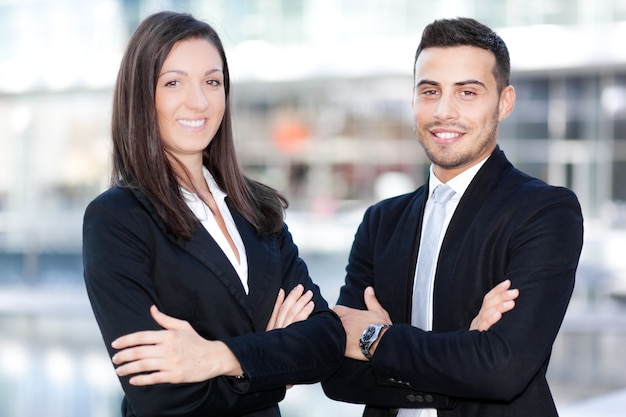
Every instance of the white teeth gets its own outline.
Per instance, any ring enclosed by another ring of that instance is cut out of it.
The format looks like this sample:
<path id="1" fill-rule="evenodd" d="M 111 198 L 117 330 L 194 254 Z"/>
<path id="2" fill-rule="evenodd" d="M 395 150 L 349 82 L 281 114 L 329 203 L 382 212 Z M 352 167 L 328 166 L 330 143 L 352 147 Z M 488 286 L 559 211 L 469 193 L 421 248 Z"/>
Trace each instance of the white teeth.
<path id="1" fill-rule="evenodd" d="M 183 125 L 189 127 L 198 127 L 202 126 L 205 122 L 205 119 L 193 120 L 189 120 L 181 119 L 177 121 Z"/>
<path id="2" fill-rule="evenodd" d="M 442 139 L 452 139 L 461 136 L 459 133 L 451 132 L 440 132 L 435 134 L 438 137 Z"/>

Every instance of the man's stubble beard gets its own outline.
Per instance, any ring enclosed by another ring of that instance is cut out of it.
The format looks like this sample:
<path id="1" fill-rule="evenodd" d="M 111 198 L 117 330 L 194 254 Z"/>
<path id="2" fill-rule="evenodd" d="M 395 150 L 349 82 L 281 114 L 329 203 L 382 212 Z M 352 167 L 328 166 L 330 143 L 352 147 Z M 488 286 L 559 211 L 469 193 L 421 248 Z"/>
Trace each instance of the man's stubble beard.
<path id="1" fill-rule="evenodd" d="M 445 169 L 454 169 L 459 168 L 475 160 L 478 156 L 483 154 L 488 149 L 493 149 L 497 141 L 498 121 L 498 113 L 497 109 L 490 121 L 490 126 L 483 130 L 487 134 L 483 134 L 478 137 L 481 144 L 479 148 L 475 148 L 471 147 L 456 151 L 450 146 L 433 144 L 430 140 L 430 130 L 436 127 L 460 128 L 464 132 L 472 131 L 464 125 L 458 123 L 454 124 L 436 122 L 427 124 L 423 130 L 415 129 L 418 139 L 426 154 L 429 160 L 435 165 Z M 422 138 L 428 137 L 428 141 Z M 430 146 L 425 145 L 430 144 Z"/>

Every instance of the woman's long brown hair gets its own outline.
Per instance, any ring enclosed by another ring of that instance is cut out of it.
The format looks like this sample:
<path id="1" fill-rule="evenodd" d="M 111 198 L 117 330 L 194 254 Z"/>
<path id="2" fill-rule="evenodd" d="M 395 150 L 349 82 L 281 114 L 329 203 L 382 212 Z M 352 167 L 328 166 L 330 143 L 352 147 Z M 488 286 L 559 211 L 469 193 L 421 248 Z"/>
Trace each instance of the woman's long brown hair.
<path id="1" fill-rule="evenodd" d="M 166 155 L 161 143 L 156 114 L 155 95 L 158 75 L 167 56 L 174 45 L 181 40 L 200 38 L 205 39 L 216 47 L 222 57 L 226 103 L 223 119 L 215 136 L 203 153 L 203 162 L 228 197 L 229 201 L 259 234 L 275 233 L 282 228 L 287 200 L 271 188 L 245 177 L 237 160 L 232 133 L 230 102 L 230 82 L 227 62 L 223 46 L 218 35 L 211 26 L 186 14 L 170 12 L 161 12 L 152 15 L 143 20 L 131 38 L 121 63 L 114 92 L 112 119 L 113 159 L 111 184 L 139 189 L 152 204 L 170 234 L 177 238 L 188 239 L 199 225 L 197 220 L 185 202 L 180 191 L 179 182 L 171 161 Z"/>

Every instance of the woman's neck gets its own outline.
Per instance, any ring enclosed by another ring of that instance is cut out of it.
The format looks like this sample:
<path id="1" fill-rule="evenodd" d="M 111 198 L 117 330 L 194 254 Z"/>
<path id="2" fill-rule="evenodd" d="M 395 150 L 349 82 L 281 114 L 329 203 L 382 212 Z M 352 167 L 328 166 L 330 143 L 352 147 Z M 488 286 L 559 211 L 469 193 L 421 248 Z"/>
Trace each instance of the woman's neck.
<path id="1" fill-rule="evenodd" d="M 204 175 L 201 155 L 199 158 L 192 158 L 171 160 L 172 166 L 179 182 L 180 186 L 191 192 L 203 194 L 209 191 Z"/>

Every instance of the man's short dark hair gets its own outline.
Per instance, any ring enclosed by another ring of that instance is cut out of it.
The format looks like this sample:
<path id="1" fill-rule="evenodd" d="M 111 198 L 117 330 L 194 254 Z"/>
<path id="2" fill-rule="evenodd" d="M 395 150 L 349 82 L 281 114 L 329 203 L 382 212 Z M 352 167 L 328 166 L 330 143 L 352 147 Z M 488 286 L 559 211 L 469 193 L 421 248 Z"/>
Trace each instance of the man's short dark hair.
<path id="1" fill-rule="evenodd" d="M 441 47 L 472 46 L 487 50 L 493 53 L 496 60 L 496 64 L 493 70 L 493 74 L 496 79 L 499 93 L 509 84 L 510 76 L 510 62 L 509 53 L 505 43 L 500 36 L 495 33 L 492 29 L 481 23 L 471 18 L 458 18 L 454 19 L 445 19 L 437 20 L 427 25 L 423 31 L 421 40 L 416 52 L 414 64 L 414 72 L 417 59 L 423 50 L 432 47 Z"/>

